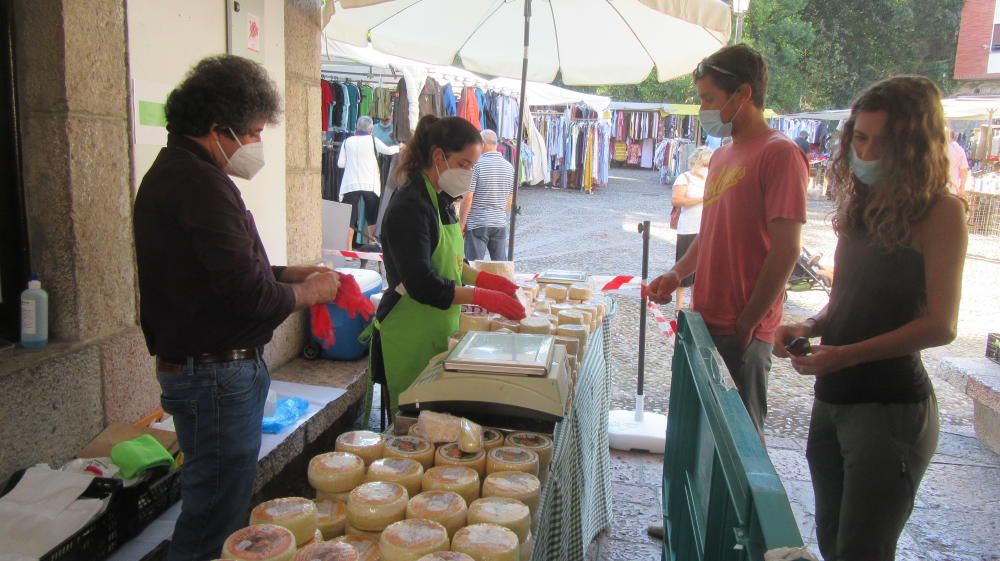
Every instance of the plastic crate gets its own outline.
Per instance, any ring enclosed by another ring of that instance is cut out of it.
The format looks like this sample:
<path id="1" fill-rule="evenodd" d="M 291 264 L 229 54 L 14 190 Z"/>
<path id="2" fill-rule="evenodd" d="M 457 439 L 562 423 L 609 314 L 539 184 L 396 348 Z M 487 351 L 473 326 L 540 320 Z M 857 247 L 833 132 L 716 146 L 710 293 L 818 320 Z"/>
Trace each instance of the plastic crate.
<path id="1" fill-rule="evenodd" d="M 162 472 L 158 476 L 130 487 L 123 487 L 120 505 L 122 530 L 127 540 L 136 536 L 180 499 L 181 485 L 181 469 Z"/>
<path id="2" fill-rule="evenodd" d="M 110 556 L 126 539 L 120 526 L 120 504 L 122 483 L 117 479 L 95 478 L 82 496 L 87 498 L 108 499 L 105 509 L 94 519 L 70 537 L 41 557 L 39 561 L 100 561 Z M 17 485 L 26 470 L 21 470 L 13 475 L 8 481 L 1 495 L 5 495 Z"/>
<path id="3" fill-rule="evenodd" d="M 1000 364 L 1000 334 L 996 333 L 990 333 L 987 338 L 986 357 L 990 359 L 994 362 Z"/>

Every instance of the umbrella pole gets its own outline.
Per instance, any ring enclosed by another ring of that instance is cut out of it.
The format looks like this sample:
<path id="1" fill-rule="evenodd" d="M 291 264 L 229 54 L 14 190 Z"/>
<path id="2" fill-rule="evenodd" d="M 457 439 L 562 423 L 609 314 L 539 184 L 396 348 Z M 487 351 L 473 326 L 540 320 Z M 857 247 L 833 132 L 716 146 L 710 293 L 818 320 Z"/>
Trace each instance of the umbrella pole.
<path id="1" fill-rule="evenodd" d="M 519 103 L 519 108 L 517 126 L 517 136 L 514 156 L 514 173 L 511 211 L 510 209 L 508 251 L 507 260 L 514 261 L 514 244 L 516 221 L 518 210 L 518 198 L 519 178 L 521 166 L 520 153 L 524 130 L 523 120 L 526 107 L 526 79 L 528 64 L 528 52 L 530 40 L 530 34 L 531 0 L 524 0 L 524 44 Z"/>

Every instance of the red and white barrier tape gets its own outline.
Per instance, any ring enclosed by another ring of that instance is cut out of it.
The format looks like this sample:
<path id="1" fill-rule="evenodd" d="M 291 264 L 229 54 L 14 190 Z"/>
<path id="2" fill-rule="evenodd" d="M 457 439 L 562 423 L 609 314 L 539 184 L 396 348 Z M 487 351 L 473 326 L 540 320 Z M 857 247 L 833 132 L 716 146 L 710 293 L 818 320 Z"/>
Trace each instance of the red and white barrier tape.
<path id="1" fill-rule="evenodd" d="M 673 345 L 677 330 L 677 324 L 675 320 L 668 320 L 658 305 L 652 301 L 648 301 L 647 307 L 660 331 L 668 340 Z"/>

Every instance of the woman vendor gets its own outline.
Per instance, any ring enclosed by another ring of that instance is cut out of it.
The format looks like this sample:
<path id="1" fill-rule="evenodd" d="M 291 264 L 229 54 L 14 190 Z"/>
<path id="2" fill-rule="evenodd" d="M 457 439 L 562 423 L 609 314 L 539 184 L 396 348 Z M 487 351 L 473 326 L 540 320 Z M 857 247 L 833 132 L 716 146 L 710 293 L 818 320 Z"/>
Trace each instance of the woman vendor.
<path id="1" fill-rule="evenodd" d="M 464 242 L 454 203 L 470 190 L 473 168 L 481 154 L 481 136 L 473 125 L 461 118 L 425 116 L 420 121 L 402 157 L 396 177 L 401 186 L 389 205 L 382 227 L 382 241 L 388 286 L 378 309 L 371 342 L 371 374 L 374 381 L 388 388 L 391 413 L 395 414 L 399 397 L 427 366 L 431 358 L 447 350 L 449 337 L 458 330 L 462 304 L 473 304 L 511 319 L 524 319 L 526 310 L 515 296 L 517 286 L 506 278 L 471 268 L 464 260 Z"/>

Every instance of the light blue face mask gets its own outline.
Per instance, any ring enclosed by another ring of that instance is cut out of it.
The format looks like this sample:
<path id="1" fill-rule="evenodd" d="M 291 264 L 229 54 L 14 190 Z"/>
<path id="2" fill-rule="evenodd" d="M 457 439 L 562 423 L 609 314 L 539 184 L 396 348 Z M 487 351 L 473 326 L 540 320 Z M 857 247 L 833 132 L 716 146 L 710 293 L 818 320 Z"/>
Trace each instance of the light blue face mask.
<path id="1" fill-rule="evenodd" d="M 723 123 L 721 115 L 722 111 L 732 99 L 731 97 L 723 106 L 720 110 L 701 110 L 699 113 L 699 118 L 703 129 L 708 135 L 719 138 L 724 138 L 732 136 L 734 122 L 736 117 L 744 105 L 742 103 L 728 123 Z"/>
<path id="2" fill-rule="evenodd" d="M 853 173 L 859 181 L 867 186 L 872 187 L 882 176 L 881 160 L 879 159 L 868 161 L 862 160 L 857 156 L 855 148 L 851 147 L 849 156 L 850 166 Z"/>

